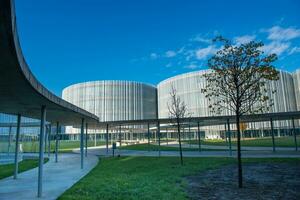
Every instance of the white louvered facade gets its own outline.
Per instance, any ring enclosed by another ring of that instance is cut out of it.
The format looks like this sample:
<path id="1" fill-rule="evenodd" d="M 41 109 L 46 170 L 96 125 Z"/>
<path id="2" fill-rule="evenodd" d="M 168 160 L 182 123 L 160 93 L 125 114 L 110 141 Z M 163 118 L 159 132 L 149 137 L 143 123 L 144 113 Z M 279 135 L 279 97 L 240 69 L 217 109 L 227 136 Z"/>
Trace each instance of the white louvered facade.
<path id="1" fill-rule="evenodd" d="M 62 98 L 88 111 L 97 115 L 101 121 L 135 120 L 142 119 L 152 119 L 157 117 L 156 110 L 156 87 L 142 83 L 130 81 L 125 81 L 105 80 L 103 81 L 95 81 L 76 84 L 70 86 L 64 89 L 62 94 Z M 68 127 L 66 131 L 68 133 L 80 132 L 79 130 Z"/>
<path id="2" fill-rule="evenodd" d="M 168 108 L 167 104 L 170 100 L 170 91 L 173 84 L 179 97 L 184 101 L 187 106 L 189 113 L 196 117 L 201 116 L 213 116 L 214 114 L 210 112 L 209 107 L 209 102 L 207 98 L 205 98 L 205 94 L 201 93 L 201 89 L 205 89 L 206 81 L 202 74 L 209 73 L 209 70 L 202 70 L 200 71 L 192 72 L 172 77 L 161 82 L 157 85 L 158 91 L 158 111 L 159 118 L 165 118 L 169 117 Z M 296 102 L 294 83 L 292 74 L 284 71 L 280 71 L 280 77 L 278 81 L 274 81 L 270 82 L 267 86 L 269 93 L 270 98 L 274 100 L 274 105 L 269 112 L 280 112 L 297 111 L 297 102 L 300 102 L 299 100 Z M 262 123 L 253 123 L 249 124 L 249 128 L 269 128 L 269 122 Z M 276 121 L 273 126 L 280 127 L 285 127 L 289 128 L 291 125 L 291 121 Z M 224 126 L 214 126 L 212 127 L 206 127 L 208 132 L 214 132 L 210 130 L 224 130 Z M 296 86 L 296 90 L 298 90 L 298 99 L 300 99 L 300 95 L 299 91 L 300 81 L 298 81 Z M 229 111 L 224 111 L 223 115 L 229 115 Z M 300 80 L 300 74 L 299 70 L 297 74 L 298 76 L 298 80 Z M 276 94 L 271 92 L 276 89 Z"/>

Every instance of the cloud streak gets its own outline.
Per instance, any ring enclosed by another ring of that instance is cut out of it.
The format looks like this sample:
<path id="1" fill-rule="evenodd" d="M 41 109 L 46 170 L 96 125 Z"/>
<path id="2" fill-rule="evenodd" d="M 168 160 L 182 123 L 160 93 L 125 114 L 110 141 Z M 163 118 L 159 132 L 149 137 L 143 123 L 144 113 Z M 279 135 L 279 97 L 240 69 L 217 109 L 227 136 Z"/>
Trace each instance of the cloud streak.
<path id="1" fill-rule="evenodd" d="M 279 26 L 274 26 L 269 29 L 268 29 L 264 31 L 268 33 L 268 37 L 266 37 L 270 40 L 284 41 L 288 41 L 292 39 L 300 37 L 300 29 L 298 29 L 291 27 L 287 28 L 283 28 Z"/>

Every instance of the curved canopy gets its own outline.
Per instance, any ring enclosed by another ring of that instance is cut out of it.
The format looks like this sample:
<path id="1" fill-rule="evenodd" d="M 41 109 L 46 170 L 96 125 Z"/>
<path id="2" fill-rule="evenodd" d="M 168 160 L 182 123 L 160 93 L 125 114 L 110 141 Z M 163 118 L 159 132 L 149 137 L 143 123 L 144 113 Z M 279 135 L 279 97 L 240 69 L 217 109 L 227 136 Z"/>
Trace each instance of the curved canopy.
<path id="1" fill-rule="evenodd" d="M 0 3 L 0 112 L 11 114 L 21 114 L 22 116 L 40 119 L 41 113 L 41 107 L 46 105 L 47 113 L 47 121 L 52 122 L 59 122 L 66 125 L 72 125 L 80 123 L 83 117 L 87 123 L 96 123 L 99 121 L 97 116 L 70 103 L 53 94 L 38 81 L 32 73 L 27 65 L 22 53 L 19 42 L 17 31 L 15 11 L 13 0 L 1 0 Z"/>

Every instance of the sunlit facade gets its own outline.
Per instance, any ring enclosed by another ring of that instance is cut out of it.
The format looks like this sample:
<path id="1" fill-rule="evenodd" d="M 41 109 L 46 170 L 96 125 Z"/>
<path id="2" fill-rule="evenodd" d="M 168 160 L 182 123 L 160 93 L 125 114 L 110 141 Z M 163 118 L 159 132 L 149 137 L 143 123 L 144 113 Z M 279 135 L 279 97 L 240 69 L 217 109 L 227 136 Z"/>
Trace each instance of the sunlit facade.
<path id="1" fill-rule="evenodd" d="M 156 106 L 156 87 L 151 85 L 137 82 L 129 81 L 104 80 L 102 81 L 96 81 L 74 84 L 64 89 L 62 93 L 62 98 L 77 106 L 78 106 L 98 116 L 101 121 L 138 120 L 141 119 L 152 119 L 157 117 Z M 67 127 L 66 132 L 69 133 L 75 133 L 80 132 L 78 128 Z"/>
<path id="2" fill-rule="evenodd" d="M 158 89 L 158 114 L 159 118 L 165 118 L 169 117 L 168 106 L 167 106 L 170 99 L 170 93 L 172 85 L 176 89 L 178 97 L 186 104 L 188 109 L 187 113 L 191 113 L 195 117 L 203 117 L 216 115 L 209 110 L 209 101 L 201 91 L 207 84 L 203 75 L 209 72 L 209 70 L 202 70 L 200 71 L 192 72 L 183 74 L 169 78 L 159 83 L 157 87 Z M 268 96 L 273 99 L 274 103 L 269 112 L 280 112 L 297 111 L 297 103 L 296 99 L 293 76 L 290 72 L 280 71 L 279 76 L 280 76 L 278 81 L 271 81 L 267 83 Z M 218 130 L 224 130 L 224 125 L 220 126 L 202 127 L 202 128 L 210 138 L 219 137 Z M 260 123 L 248 123 L 248 129 L 252 129 L 256 130 L 261 129 L 269 129 L 271 123 L 267 122 Z M 291 121 L 286 120 L 284 121 L 278 121 L 274 122 L 274 126 L 284 129 L 289 129 L 291 126 Z M 298 81 L 295 87 L 299 95 L 299 83 Z M 229 111 L 225 110 L 221 115 L 230 115 Z M 300 78 L 299 70 L 294 76 L 299 75 L 296 77 Z M 275 94 L 271 92 L 275 90 Z"/>

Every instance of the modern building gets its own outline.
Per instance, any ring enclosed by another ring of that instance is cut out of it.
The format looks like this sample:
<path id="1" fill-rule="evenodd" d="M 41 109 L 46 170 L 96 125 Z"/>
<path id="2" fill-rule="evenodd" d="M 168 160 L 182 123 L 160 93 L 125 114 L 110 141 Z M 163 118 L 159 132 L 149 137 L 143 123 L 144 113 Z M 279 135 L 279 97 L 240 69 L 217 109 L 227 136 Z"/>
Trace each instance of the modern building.
<path id="1" fill-rule="evenodd" d="M 209 101 L 201 91 L 206 85 L 206 79 L 202 76 L 210 71 L 208 70 L 202 70 L 175 76 L 162 81 L 156 86 L 138 82 L 109 80 L 85 82 L 72 85 L 64 89 L 62 93 L 62 98 L 69 102 L 98 116 L 101 122 L 109 121 L 132 120 L 163 118 L 169 118 L 168 105 L 170 98 L 171 87 L 174 86 L 178 95 L 186 104 L 189 112 L 195 117 L 200 117 L 213 116 L 216 114 L 211 113 L 208 107 Z M 295 111 L 300 110 L 300 70 L 295 71 L 297 72 L 292 73 L 280 71 L 279 75 L 280 77 L 278 81 L 272 81 L 267 84 L 268 94 L 274 103 L 269 112 L 273 113 Z M 259 122 L 255 123 L 248 123 L 247 126 L 248 135 L 260 136 L 269 135 L 270 126 L 270 122 Z M 212 138 L 217 138 L 224 133 L 225 125 L 201 127 L 201 131 L 205 133 L 205 137 Z M 286 134 L 290 129 L 292 125 L 291 120 L 275 121 L 274 126 L 278 134 Z M 5 123 L 15 123 L 17 117 L 0 113 L 0 122 Z M 32 127 L 22 128 L 21 132 L 27 135 L 38 135 L 40 129 Z M 0 127 L 0 135 L 7 138 L 11 132 L 15 133 L 15 127 Z M 80 133 L 80 127 L 66 127 L 65 133 L 76 134 Z M 101 133 L 105 130 L 89 129 L 89 133 Z M 37 120 L 26 118 L 21 118 L 25 122 L 39 122 Z M 230 115 L 229 111 L 224 111 L 221 115 Z M 141 126 L 135 126 L 135 128 L 144 128 Z M 274 89 L 277 93 L 271 93 Z M 298 120 L 295 125 L 299 125 Z M 234 124 L 231 128 L 234 129 Z"/>
<path id="2" fill-rule="evenodd" d="M 102 81 L 96 81 L 74 84 L 64 89 L 62 93 L 62 98 L 73 104 L 74 104 L 98 116 L 100 121 L 111 121 L 130 120 L 153 119 L 157 117 L 157 113 L 156 109 L 157 101 L 156 87 L 151 85 L 137 82 L 129 81 L 104 80 Z M 79 133 L 79 128 L 66 127 L 66 133 Z"/>
<path id="3" fill-rule="evenodd" d="M 295 91 L 295 96 L 297 104 L 297 110 L 300 111 L 300 69 L 297 69 L 293 74 L 294 87 Z"/>
<path id="4" fill-rule="evenodd" d="M 200 71 L 192 72 L 179 75 L 169 78 L 159 83 L 157 87 L 158 91 L 158 114 L 159 118 L 167 118 L 169 114 L 167 105 L 170 100 L 170 95 L 171 87 L 175 88 L 178 96 L 187 106 L 188 112 L 194 117 L 204 117 L 217 115 L 210 112 L 209 107 L 210 102 L 201 91 L 207 85 L 206 80 L 203 75 L 210 72 L 207 70 L 202 70 Z M 267 83 L 268 96 L 272 99 L 274 104 L 271 108 L 269 112 L 280 112 L 297 111 L 297 102 L 299 103 L 298 108 L 300 107 L 300 101 L 296 101 L 296 98 L 300 99 L 300 95 L 297 97 L 295 93 L 299 94 L 300 81 L 295 81 L 295 87 L 294 84 L 293 76 L 290 72 L 280 71 L 279 76 L 280 76 L 278 81 L 271 81 Z M 224 126 L 212 126 L 210 127 L 201 127 L 205 130 L 206 136 L 210 138 L 219 137 L 219 130 L 224 130 Z M 250 123 L 247 129 L 256 130 L 270 129 L 270 122 L 263 122 L 261 123 Z M 283 130 L 286 129 L 290 129 L 291 125 L 291 121 L 274 121 L 274 126 Z M 300 71 L 298 70 L 294 75 L 294 80 L 300 80 Z M 229 111 L 225 111 L 220 115 L 230 115 Z M 274 93 L 271 91 L 277 91 Z"/>

